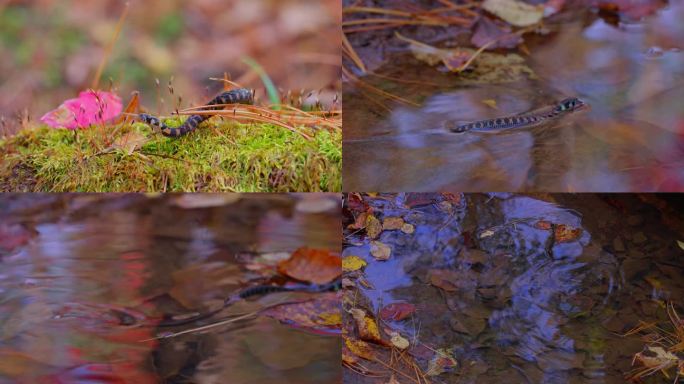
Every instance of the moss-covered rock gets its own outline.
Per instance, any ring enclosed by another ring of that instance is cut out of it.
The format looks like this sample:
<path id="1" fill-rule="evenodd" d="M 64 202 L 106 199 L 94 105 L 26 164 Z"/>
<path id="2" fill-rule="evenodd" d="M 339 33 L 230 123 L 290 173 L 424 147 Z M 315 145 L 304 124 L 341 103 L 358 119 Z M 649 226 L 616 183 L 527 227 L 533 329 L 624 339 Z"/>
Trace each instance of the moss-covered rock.
<path id="1" fill-rule="evenodd" d="M 76 132 L 39 126 L 21 131 L 17 135 L 0 140 L 0 191 L 98 192 L 115 191 L 166 191 L 235 191 L 258 192 L 307 191 L 341 191 L 341 131 L 307 130 L 314 139 L 308 140 L 301 135 L 280 127 L 266 124 L 244 124 L 213 119 L 191 134 L 177 139 L 164 137 L 142 123 L 94 127 Z M 141 145 L 126 145 L 127 136 L 142 139 Z"/>

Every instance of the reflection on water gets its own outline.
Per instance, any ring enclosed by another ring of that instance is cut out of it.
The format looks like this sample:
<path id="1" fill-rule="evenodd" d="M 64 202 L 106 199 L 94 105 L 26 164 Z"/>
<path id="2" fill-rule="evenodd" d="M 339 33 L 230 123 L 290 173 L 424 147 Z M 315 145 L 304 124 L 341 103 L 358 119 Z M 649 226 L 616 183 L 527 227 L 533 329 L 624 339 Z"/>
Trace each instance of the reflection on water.
<path id="1" fill-rule="evenodd" d="M 396 78 L 437 83 L 442 87 L 402 84 L 391 89 L 400 96 L 422 101 L 420 107 L 396 106 L 386 118 L 375 115 L 376 103 L 368 103 L 350 84 L 345 91 L 345 101 L 350 112 L 345 118 L 344 149 L 345 153 L 344 180 L 346 190 L 512 190 L 667 191 L 684 190 L 684 52 L 681 45 L 684 33 L 679 22 L 684 15 L 684 3 L 674 2 L 642 23 L 612 26 L 594 15 L 579 15 L 574 21 L 548 24 L 555 32 L 531 47 L 528 63 L 538 77 L 504 85 L 464 85 L 456 75 L 440 73 L 406 54 L 399 56 L 377 71 Z M 555 121 L 539 129 L 515 130 L 499 134 L 466 133 L 453 134 L 444 129 L 444 122 L 450 120 L 467 122 L 519 113 L 549 105 L 568 96 L 577 96 L 588 102 L 592 110 Z M 384 89 L 390 82 L 369 76 L 366 80 Z"/>
<path id="2" fill-rule="evenodd" d="M 284 383 L 319 383 L 340 380 L 338 338 L 311 334 L 285 326 L 272 319 L 259 317 L 199 334 L 190 334 L 170 339 L 153 340 L 160 331 L 154 326 L 162 314 L 202 311 L 218 303 L 247 280 L 258 277 L 235 260 L 266 252 L 290 252 L 301 246 L 339 250 L 339 214 L 332 209 L 307 214 L 296 208 L 299 198 L 290 196 L 262 195 L 248 196 L 225 206 L 190 209 L 179 208 L 175 196 L 154 198 L 138 195 L 4 195 L 0 200 L 0 382 L 188 382 L 223 383 L 230 376 L 232 383 L 270 383 L 275 378 Z M 290 353 L 294 346 L 299 354 Z"/>
<path id="3" fill-rule="evenodd" d="M 399 216 L 416 227 L 411 235 L 397 231 L 384 231 L 376 240 L 392 246 L 392 257 L 379 263 L 371 256 L 363 234 L 346 231 L 344 254 L 361 256 L 369 263 L 363 272 L 368 286 L 357 284 L 358 292 L 350 291 L 358 303 L 364 303 L 375 313 L 384 305 L 400 302 L 415 304 L 418 309 L 413 318 L 390 324 L 410 340 L 418 340 L 430 350 L 451 349 L 459 364 L 455 371 L 434 378 L 437 383 L 498 383 L 502 382 L 557 383 L 624 383 L 634 353 L 642 351 L 643 344 L 638 338 L 619 336 L 640 322 L 668 321 L 664 301 L 673 300 L 680 309 L 684 304 L 684 260 L 676 242 L 684 229 L 684 221 L 677 206 L 673 207 L 656 195 L 553 195 L 540 198 L 507 194 L 465 195 L 459 205 L 433 194 L 433 204 L 407 207 L 406 202 L 411 193 L 365 198 L 378 220 Z M 345 383 L 371 383 L 350 371 L 345 371 Z M 425 368 L 420 344 L 412 343 L 411 352 Z M 433 276 L 448 276 L 446 283 Z"/>

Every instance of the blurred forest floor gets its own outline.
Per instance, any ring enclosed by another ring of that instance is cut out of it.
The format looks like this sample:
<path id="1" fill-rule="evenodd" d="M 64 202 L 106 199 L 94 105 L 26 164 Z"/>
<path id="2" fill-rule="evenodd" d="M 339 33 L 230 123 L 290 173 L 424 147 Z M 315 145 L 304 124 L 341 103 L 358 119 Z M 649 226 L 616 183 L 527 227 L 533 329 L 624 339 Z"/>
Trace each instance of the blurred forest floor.
<path id="1" fill-rule="evenodd" d="M 223 76 L 224 72 L 242 86 L 256 89 L 256 99 L 267 100 L 260 76 L 241 61 L 245 57 L 251 57 L 262 66 L 284 96 L 290 91 L 319 100 L 326 106 L 332 103 L 340 89 L 341 3 L 336 0 L 232 0 L 152 1 L 132 0 L 122 30 L 103 73 L 100 83 L 100 89 L 114 88 L 126 102 L 132 91 L 141 91 L 141 104 L 154 113 L 168 113 L 177 108 L 203 104 L 223 88 L 223 83 L 209 79 Z M 35 121 L 44 113 L 56 107 L 63 101 L 90 87 L 98 65 L 116 29 L 117 22 L 127 3 L 120 0 L 85 1 L 65 0 L 0 0 L 0 100 L 1 136 L 16 132 L 24 121 Z"/>

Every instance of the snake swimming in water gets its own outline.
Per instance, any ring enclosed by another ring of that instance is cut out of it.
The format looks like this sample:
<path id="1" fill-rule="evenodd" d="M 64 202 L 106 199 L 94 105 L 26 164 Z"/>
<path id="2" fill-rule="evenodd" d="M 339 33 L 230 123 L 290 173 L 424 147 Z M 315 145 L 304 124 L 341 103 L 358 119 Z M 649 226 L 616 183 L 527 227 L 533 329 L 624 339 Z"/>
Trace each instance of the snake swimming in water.
<path id="1" fill-rule="evenodd" d="M 193 131 L 204 121 L 211 117 L 211 115 L 205 114 L 192 115 L 179 127 L 175 128 L 169 127 L 162 122 L 157 117 L 144 113 L 137 116 L 144 123 L 160 128 L 162 135 L 170 137 L 179 137 L 187 134 Z M 211 110 L 220 110 L 227 104 L 252 104 L 254 99 L 252 90 L 241 88 L 223 92 L 207 103 L 207 107 L 202 109 L 202 111 Z"/>
<path id="2" fill-rule="evenodd" d="M 527 128 L 541 125 L 549 120 L 584 108 L 587 104 L 579 98 L 573 97 L 565 99 L 551 107 L 547 107 L 537 110 L 506 117 L 483 120 L 457 125 L 452 121 L 447 121 L 446 126 L 451 132 L 460 133 L 471 131 L 476 132 L 488 132 L 514 128 Z"/>
<path id="3" fill-rule="evenodd" d="M 277 292 L 312 292 L 310 293 L 320 292 L 337 291 L 341 289 L 341 277 L 329 283 L 317 285 L 298 284 L 291 286 L 265 285 L 259 285 L 247 288 L 236 293 L 225 299 L 223 306 L 217 309 L 203 313 L 194 313 L 189 315 L 167 316 L 160 321 L 156 326 L 159 327 L 170 327 L 183 325 L 211 317 L 233 304 L 237 302 L 253 296 L 257 296 Z"/>

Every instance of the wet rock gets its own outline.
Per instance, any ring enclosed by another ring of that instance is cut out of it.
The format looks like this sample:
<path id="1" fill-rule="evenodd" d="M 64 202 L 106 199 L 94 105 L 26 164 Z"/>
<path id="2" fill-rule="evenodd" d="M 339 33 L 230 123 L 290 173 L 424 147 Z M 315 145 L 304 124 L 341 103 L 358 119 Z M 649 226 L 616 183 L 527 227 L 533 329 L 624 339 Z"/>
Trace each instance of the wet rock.
<path id="1" fill-rule="evenodd" d="M 450 327 L 455 331 L 460 333 L 467 334 L 474 337 L 481 333 L 486 327 L 486 321 L 481 318 L 455 316 L 450 319 Z"/>
<path id="2" fill-rule="evenodd" d="M 562 371 L 582 368 L 585 356 L 580 352 L 576 352 L 560 350 L 554 350 L 540 354 L 537 358 L 537 363 L 540 369 L 545 372 L 552 372 L 562 370 Z"/>
<path id="3" fill-rule="evenodd" d="M 632 241 L 636 244 L 640 244 L 645 243 L 648 239 L 642 231 L 638 232 L 632 237 Z"/>
<path id="4" fill-rule="evenodd" d="M 613 250 L 616 252 L 624 252 L 626 249 L 624 244 L 621 238 L 619 237 L 617 237 L 613 239 Z"/>

